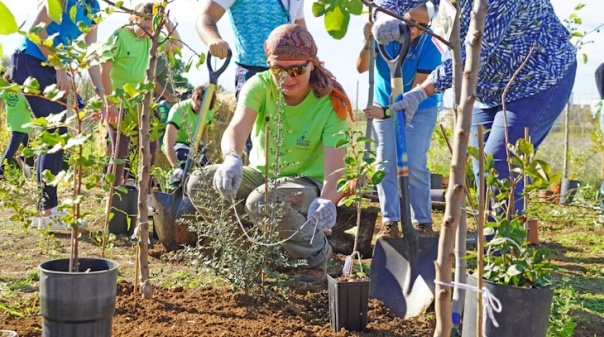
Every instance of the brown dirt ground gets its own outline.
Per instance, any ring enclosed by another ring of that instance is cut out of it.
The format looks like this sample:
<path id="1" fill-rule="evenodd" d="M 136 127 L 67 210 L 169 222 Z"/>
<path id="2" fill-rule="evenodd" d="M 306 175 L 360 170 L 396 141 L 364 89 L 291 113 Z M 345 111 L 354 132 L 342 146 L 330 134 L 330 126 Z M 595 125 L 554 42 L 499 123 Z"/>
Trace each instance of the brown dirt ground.
<path id="1" fill-rule="evenodd" d="M 188 273 L 195 277 L 195 268 L 180 262 L 175 262 L 177 253 L 166 253 L 161 243 L 155 243 L 149 254 L 150 273 L 154 291 L 152 299 L 142 299 L 140 295 L 134 293 L 134 242 L 123 236 L 119 236 L 113 241 L 107 257 L 120 263 L 116 308 L 113 321 L 113 336 L 152 336 L 157 337 L 208 336 L 428 336 L 432 334 L 435 322 L 433 313 L 428 313 L 412 320 L 406 321 L 395 316 L 377 300 L 371 300 L 369 305 L 367 330 L 363 332 L 352 332 L 348 331 L 332 332 L 330 325 L 327 288 L 298 292 L 291 288 L 287 302 L 268 297 L 253 297 L 240 294 L 234 295 L 224 286 L 169 286 L 171 276 Z M 4 247 L 13 250 L 13 254 L 0 254 L 3 272 L 0 280 L 24 277 L 37 274 L 37 265 L 50 257 L 65 257 L 69 251 L 69 235 L 65 233 L 51 236 L 26 229 L 22 225 L 12 224 L 12 228 L 0 231 Z M 0 329 L 10 329 L 18 332 L 19 336 L 32 337 L 41 336 L 41 321 L 37 288 L 24 291 L 16 312 L 24 313 L 23 317 L 12 315 L 6 310 L 0 310 Z M 80 256 L 100 256 L 100 248 L 95 243 L 95 234 L 103 224 L 98 220 L 83 230 L 80 239 Z M 340 212 L 339 225 L 333 236 L 335 245 L 346 245 L 342 226 L 349 228 L 354 222 L 346 212 Z M 330 269 L 341 267 L 345 254 L 336 254 Z M 370 221 L 375 222 L 377 212 L 375 206 L 368 214 Z"/>

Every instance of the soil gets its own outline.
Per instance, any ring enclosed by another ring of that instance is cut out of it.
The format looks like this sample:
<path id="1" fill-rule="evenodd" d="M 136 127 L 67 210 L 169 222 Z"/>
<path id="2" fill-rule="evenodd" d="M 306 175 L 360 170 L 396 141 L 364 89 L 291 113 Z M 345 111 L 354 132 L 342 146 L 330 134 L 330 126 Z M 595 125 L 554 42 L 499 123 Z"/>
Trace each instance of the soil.
<path id="1" fill-rule="evenodd" d="M 253 297 L 235 293 L 219 282 L 194 282 L 205 276 L 187 261 L 180 258 L 179 251 L 169 253 L 155 239 L 149 253 L 149 274 L 154 293 L 151 299 L 144 299 L 134 291 L 135 269 L 135 242 L 128 237 L 120 235 L 111 240 L 105 257 L 120 263 L 116 305 L 113 320 L 113 336 L 124 337 L 242 336 L 432 336 L 435 325 L 433 309 L 411 320 L 404 320 L 394 315 L 378 301 L 370 299 L 366 332 L 341 331 L 331 332 L 327 288 L 300 291 L 293 288 L 288 290 L 288 299 L 284 301 L 274 297 Z M 66 233 L 49 234 L 28 229 L 22 224 L 7 221 L 0 229 L 0 263 L 2 267 L 0 278 L 0 329 L 16 330 L 21 337 L 37 337 L 42 335 L 38 293 L 38 264 L 48 259 L 66 257 L 69 253 L 70 234 Z M 354 211 L 338 209 L 338 223 L 329 239 L 336 252 L 329 271 L 340 269 L 346 255 L 350 249 L 352 236 L 344 231 L 355 226 Z M 80 256 L 99 257 L 102 251 L 97 242 L 103 222 L 100 217 L 82 230 L 79 242 Z M 596 314 L 583 317 L 573 336 L 590 337 L 604 334 L 604 323 Z M 554 249 L 558 265 L 570 264 L 574 268 L 577 262 L 563 259 L 564 251 L 547 240 L 550 231 L 546 229 L 541 243 Z M 381 220 L 376 202 L 371 204 L 362 221 L 364 227 L 380 224 Z M 373 235 L 364 232 L 361 247 L 371 247 Z M 434 211 L 434 222 L 439 224 L 443 214 Z M 8 219 L 10 211 L 1 210 L 0 217 Z M 372 228 L 374 234 L 380 228 Z M 593 258 L 600 258 L 599 252 Z"/>

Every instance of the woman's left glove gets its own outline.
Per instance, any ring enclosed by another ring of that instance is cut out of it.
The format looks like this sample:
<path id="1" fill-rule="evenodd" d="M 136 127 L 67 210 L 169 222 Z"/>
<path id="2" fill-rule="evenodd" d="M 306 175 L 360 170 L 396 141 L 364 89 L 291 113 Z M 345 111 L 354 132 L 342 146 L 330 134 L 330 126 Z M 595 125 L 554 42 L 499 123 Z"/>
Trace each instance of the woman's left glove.
<path id="1" fill-rule="evenodd" d="M 332 201 L 328 199 L 320 197 L 316 197 L 311 203 L 309 207 L 308 213 L 307 220 L 317 222 L 317 229 L 323 231 L 330 229 L 335 225 L 337 216 L 336 207 Z"/>
<path id="2" fill-rule="evenodd" d="M 214 187 L 223 197 L 230 200 L 235 197 L 237 191 L 242 180 L 243 163 L 241 157 L 235 154 L 227 154 L 224 159 L 224 161 L 218 168 L 215 173 L 213 181 Z"/>

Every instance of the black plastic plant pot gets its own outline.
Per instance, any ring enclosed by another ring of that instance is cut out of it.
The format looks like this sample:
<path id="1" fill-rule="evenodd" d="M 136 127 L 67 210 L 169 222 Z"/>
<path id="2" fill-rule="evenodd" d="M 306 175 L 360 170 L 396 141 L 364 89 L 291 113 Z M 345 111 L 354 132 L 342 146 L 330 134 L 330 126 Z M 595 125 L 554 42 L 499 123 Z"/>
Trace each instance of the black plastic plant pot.
<path id="1" fill-rule="evenodd" d="M 113 215 L 109 221 L 109 232 L 115 234 L 124 234 L 133 235 L 134 229 L 138 213 L 138 190 L 133 187 L 126 187 L 126 191 L 115 190 L 112 200 L 112 204 L 111 211 Z M 127 223 L 129 219 L 130 224 Z"/>
<path id="2" fill-rule="evenodd" d="M 42 320 L 42 337 L 112 337 L 112 319 L 115 309 L 115 305 L 117 286 L 118 264 L 114 261 L 97 258 L 79 258 L 79 272 L 69 272 L 69 259 L 50 260 L 39 264 L 40 282 L 40 307 Z"/>
<path id="3" fill-rule="evenodd" d="M 370 280 L 337 280 L 337 275 L 333 274 L 327 274 L 329 302 L 330 318 L 332 331 L 337 332 L 344 328 L 350 331 L 365 331 L 368 319 L 367 314 L 368 310 L 369 290 Z"/>
<path id="4" fill-rule="evenodd" d="M 565 179 L 567 178 L 563 179 L 562 178 L 561 189 L 561 193 L 560 204 L 567 205 L 571 203 L 574 199 L 574 197 L 578 188 L 580 187 L 581 183 L 581 182 L 577 180 Z"/>
<path id="5" fill-rule="evenodd" d="M 483 284 L 492 294 L 500 300 L 502 309 L 500 313 L 494 312 L 494 316 L 500 327 L 495 327 L 491 320 L 487 318 L 486 330 L 486 336 L 493 337 L 516 337 L 520 336 L 543 337 L 547 336 L 547 331 L 550 312 L 554 291 L 549 289 L 525 288 L 495 284 L 485 280 Z M 473 291 L 466 291 L 462 329 L 462 337 L 475 337 L 477 329 L 477 293 Z M 466 282 L 472 286 L 476 286 L 477 280 L 475 276 L 469 275 Z M 487 313 L 483 309 L 483 316 L 487 317 Z M 478 328 L 483 328 L 481 323 Z"/>

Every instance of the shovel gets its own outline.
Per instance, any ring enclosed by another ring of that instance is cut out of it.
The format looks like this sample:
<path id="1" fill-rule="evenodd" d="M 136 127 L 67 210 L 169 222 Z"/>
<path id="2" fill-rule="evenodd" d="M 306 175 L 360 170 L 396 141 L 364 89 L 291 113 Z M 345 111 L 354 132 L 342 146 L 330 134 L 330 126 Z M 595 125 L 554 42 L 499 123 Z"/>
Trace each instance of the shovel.
<path id="1" fill-rule="evenodd" d="M 193 163 L 192 158 L 196 157 L 198 153 L 212 98 L 216 90 L 218 77 L 224 72 L 230 62 L 232 54 L 230 49 L 225 60 L 221 67 L 215 71 L 212 67 L 212 56 L 208 53 L 206 61 L 209 73 L 209 85 L 205 91 L 200 110 L 193 133 L 193 141 L 186 161 L 181 180 L 181 184 L 171 193 L 165 193 L 158 191 L 153 191 L 153 205 L 155 209 L 153 216 L 153 223 L 159 239 L 168 252 L 179 249 L 182 244 L 194 244 L 197 238 L 193 233 L 189 233 L 188 226 L 184 225 L 178 224 L 176 220 L 182 217 L 194 217 L 196 211 L 189 198 L 183 195 L 183 186 Z"/>
<path id="2" fill-rule="evenodd" d="M 437 256 L 438 248 L 438 238 L 419 238 L 411 222 L 411 216 L 409 192 L 409 178 L 404 111 L 393 111 L 393 122 L 395 126 L 397 162 L 397 174 L 399 180 L 402 233 L 402 238 L 379 238 L 376 243 L 372 259 L 371 271 L 370 296 L 380 299 L 395 315 L 406 318 L 418 316 L 431 304 L 434 298 L 434 287 L 435 269 L 433 263 Z M 392 104 L 403 91 L 402 64 L 406 56 L 410 42 L 410 32 L 408 26 L 401 24 L 401 46 L 395 58 L 391 55 L 384 45 L 379 45 L 380 53 L 388 65 L 391 77 L 391 92 L 390 100 Z"/>

